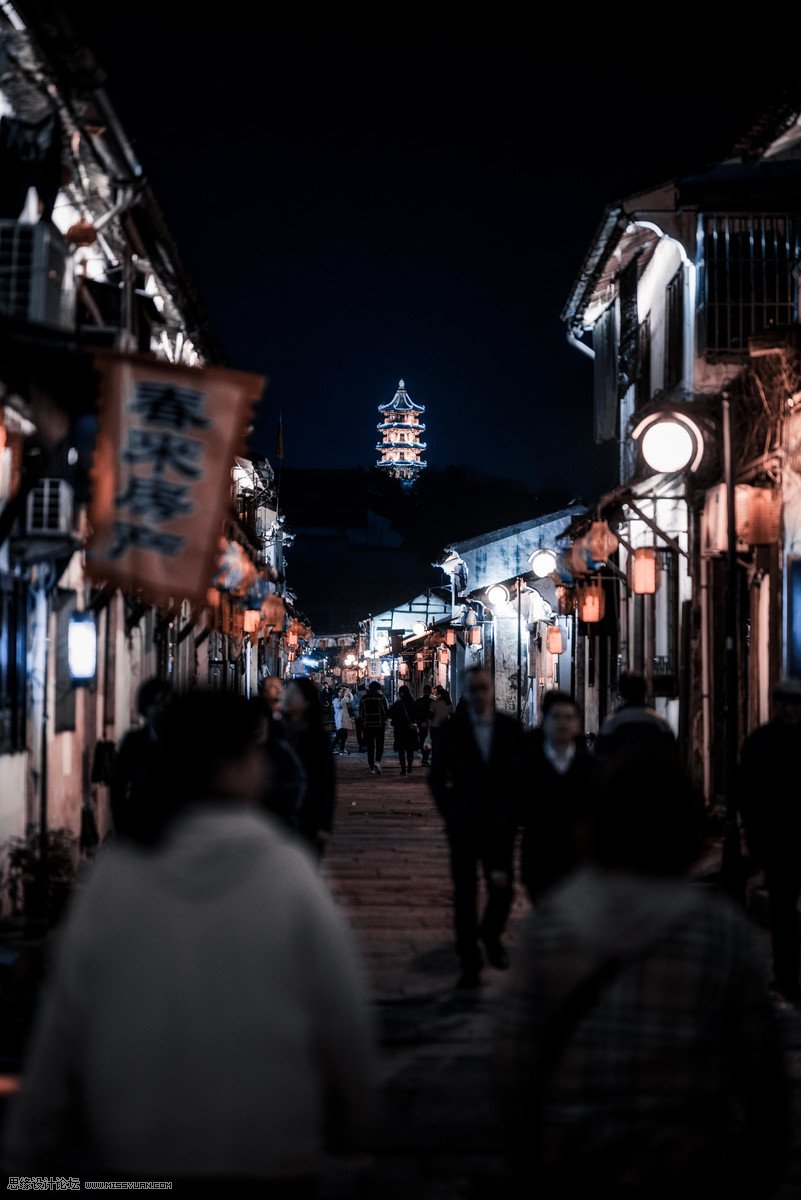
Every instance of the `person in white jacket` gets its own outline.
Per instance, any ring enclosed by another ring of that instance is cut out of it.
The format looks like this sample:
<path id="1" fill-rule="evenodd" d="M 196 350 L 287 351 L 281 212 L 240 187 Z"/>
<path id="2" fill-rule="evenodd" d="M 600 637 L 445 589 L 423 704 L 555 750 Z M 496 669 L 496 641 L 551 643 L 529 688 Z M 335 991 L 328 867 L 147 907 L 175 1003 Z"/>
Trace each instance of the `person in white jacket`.
<path id="1" fill-rule="evenodd" d="M 1 1159 L 8 1174 L 18 1176 L 69 1175 L 92 1179 L 269 1184 L 268 1196 L 314 1197 L 325 1152 L 362 1148 L 376 1097 L 376 1038 L 366 974 L 354 936 L 309 853 L 260 808 L 265 759 L 257 740 L 262 724 L 253 702 L 225 693 L 197 692 L 178 698 L 161 719 L 162 779 L 149 819 L 133 838 L 108 846 L 93 863 L 64 921 L 23 1067 L 21 1089 L 6 1115 Z"/>
<path id="2" fill-rule="evenodd" d="M 350 755 L 347 745 L 350 732 L 355 730 L 355 723 L 351 711 L 353 696 L 349 688 L 345 687 L 338 689 L 333 705 L 336 730 L 334 742 L 334 753 L 338 755 Z"/>

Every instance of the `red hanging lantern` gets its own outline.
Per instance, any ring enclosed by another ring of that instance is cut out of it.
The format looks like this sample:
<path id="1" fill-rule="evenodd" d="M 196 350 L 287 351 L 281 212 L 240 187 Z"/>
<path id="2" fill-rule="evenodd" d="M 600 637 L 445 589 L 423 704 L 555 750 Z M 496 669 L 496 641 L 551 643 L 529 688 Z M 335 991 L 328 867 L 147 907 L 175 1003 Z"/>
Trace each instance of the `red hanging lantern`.
<path id="1" fill-rule="evenodd" d="M 599 578 L 578 587 L 578 613 L 579 619 L 586 623 L 596 623 L 602 621 L 605 611 L 605 595 L 602 582 Z"/>
<path id="2" fill-rule="evenodd" d="M 546 637 L 546 649 L 550 654 L 559 655 L 564 651 L 562 632 L 558 625 L 548 626 Z"/>
<path id="3" fill-rule="evenodd" d="M 641 547 L 635 549 L 630 560 L 630 580 L 632 593 L 646 595 L 655 593 L 658 586 L 659 566 L 656 549 L 652 547 Z"/>

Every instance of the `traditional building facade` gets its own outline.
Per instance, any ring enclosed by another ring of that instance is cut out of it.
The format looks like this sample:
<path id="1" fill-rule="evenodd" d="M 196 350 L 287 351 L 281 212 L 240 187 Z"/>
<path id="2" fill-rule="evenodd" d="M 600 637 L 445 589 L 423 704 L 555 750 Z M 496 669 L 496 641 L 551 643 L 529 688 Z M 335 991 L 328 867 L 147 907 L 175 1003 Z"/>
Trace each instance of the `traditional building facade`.
<path id="1" fill-rule="evenodd" d="M 4 865 L 10 841 L 27 838 L 40 849 L 53 831 L 63 830 L 77 857 L 88 810 L 101 839 L 108 833 L 108 752 L 138 716 L 134 700 L 141 680 L 159 674 L 181 689 L 198 683 L 254 692 L 260 673 L 280 669 L 287 618 L 283 582 L 283 537 L 270 464 L 231 456 L 229 494 L 211 538 L 219 540 L 219 568 L 201 601 L 177 593 L 160 604 L 136 587 L 120 588 L 87 571 L 91 501 L 97 486 L 98 354 L 139 355 L 143 362 L 202 371 L 222 357 L 149 185 L 102 85 L 102 72 L 54 6 L 21 2 L 0 11 L 0 117 L 3 127 L 3 193 L 0 202 L 0 873 L 0 913 L 10 906 Z M 96 632 L 96 667 L 85 681 L 77 683 L 70 658 L 71 634 L 79 624 Z"/>
<path id="2" fill-rule="evenodd" d="M 574 689 L 575 617 L 561 609 L 555 573 L 567 529 L 587 511 L 581 506 L 572 506 L 451 545 L 439 565 L 451 583 L 451 625 L 455 630 L 451 686 L 458 697 L 460 671 L 466 666 L 483 664 L 493 672 L 497 707 L 518 717 L 528 727 L 539 723 L 543 693 L 556 687 L 570 692 Z"/>
<path id="3" fill-rule="evenodd" d="M 602 621 L 578 621 L 585 656 L 603 668 L 584 675 L 583 700 L 587 711 L 600 721 L 614 703 L 616 677 L 624 666 L 643 671 L 656 702 L 679 734 L 690 764 L 710 803 L 724 805 L 732 794 L 734 766 L 742 736 L 771 715 L 770 686 L 782 672 L 801 676 L 799 644 L 801 518 L 799 460 L 799 312 L 801 105 L 788 102 L 765 115 L 725 162 L 628 197 L 607 209 L 562 313 L 571 343 L 593 364 L 596 441 L 619 441 L 619 484 L 573 527 L 572 582 L 580 598 L 589 580 L 601 580 L 608 604 Z M 586 543 L 593 523 L 606 525 L 620 547 L 593 560 Z M 657 456 L 666 432 L 687 449 L 684 461 Z"/>

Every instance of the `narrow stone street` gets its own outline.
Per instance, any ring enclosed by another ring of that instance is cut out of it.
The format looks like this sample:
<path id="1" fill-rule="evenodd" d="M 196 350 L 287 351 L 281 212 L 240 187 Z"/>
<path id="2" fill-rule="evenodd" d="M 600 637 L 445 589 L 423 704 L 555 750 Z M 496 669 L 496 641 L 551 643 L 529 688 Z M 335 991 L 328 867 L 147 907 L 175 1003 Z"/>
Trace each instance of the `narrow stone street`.
<path id="1" fill-rule="evenodd" d="M 383 1103 L 371 1155 L 351 1164 L 332 1163 L 323 1194 L 326 1200 L 365 1198 L 433 1200 L 503 1194 L 507 1181 L 488 1068 L 492 1013 L 504 975 L 487 967 L 481 989 L 474 994 L 454 988 L 460 968 L 453 949 L 447 843 L 418 758 L 411 776 L 400 776 L 396 755 L 384 756 L 382 777 L 369 775 L 363 753 L 338 758 L 339 810 L 325 869 L 333 894 L 348 913 L 366 959 L 374 991 L 380 1024 Z M 525 906 L 517 897 L 507 940 L 513 954 L 515 925 Z"/>
<path id="2" fill-rule="evenodd" d="M 369 1153 L 346 1161 L 329 1161 L 321 1200 L 476 1200 L 480 1197 L 513 1196 L 493 1100 L 490 1047 L 493 1016 L 505 975 L 486 967 L 482 988 L 474 994 L 456 989 L 458 965 L 453 948 L 447 846 L 419 759 L 411 776 L 400 776 L 395 754 L 384 755 L 382 777 L 370 776 L 363 753 L 337 759 L 339 810 L 324 870 L 332 891 L 352 923 L 368 967 L 379 1020 L 382 1100 Z M 801 1192 L 801 1023 L 797 1010 L 780 1009 L 791 1051 L 796 1112 L 796 1153 L 787 1181 L 775 1200 L 794 1200 Z M 528 903 L 517 894 L 506 941 L 513 957 L 516 927 Z M 755 921 L 767 958 L 767 934 Z"/>

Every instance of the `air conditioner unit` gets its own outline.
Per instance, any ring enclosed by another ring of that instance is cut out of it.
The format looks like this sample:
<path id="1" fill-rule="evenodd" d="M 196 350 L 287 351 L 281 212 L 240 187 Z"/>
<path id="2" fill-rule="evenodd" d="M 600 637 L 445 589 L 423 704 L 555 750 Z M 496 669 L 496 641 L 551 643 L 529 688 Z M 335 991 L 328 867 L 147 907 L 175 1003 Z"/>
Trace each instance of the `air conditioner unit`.
<path id="1" fill-rule="evenodd" d="M 30 536 L 68 536 L 72 533 L 73 513 L 73 489 L 65 480 L 54 478 L 44 478 L 30 492 L 27 499 L 26 516 L 26 534 Z"/>
<path id="2" fill-rule="evenodd" d="M 56 227 L 46 223 L 29 224 L 2 219 L 0 223 L 0 312 L 23 321 L 65 329 L 72 328 L 74 302 L 72 261 L 68 244 Z"/>
<path id="3" fill-rule="evenodd" d="M 753 545 L 775 544 L 779 539 L 781 527 L 781 496 L 776 490 L 737 483 L 735 487 L 735 510 L 736 550 L 743 552 Z M 704 511 L 702 553 L 709 556 L 726 553 L 728 545 L 728 517 L 726 484 L 719 484 L 707 493 Z"/>

